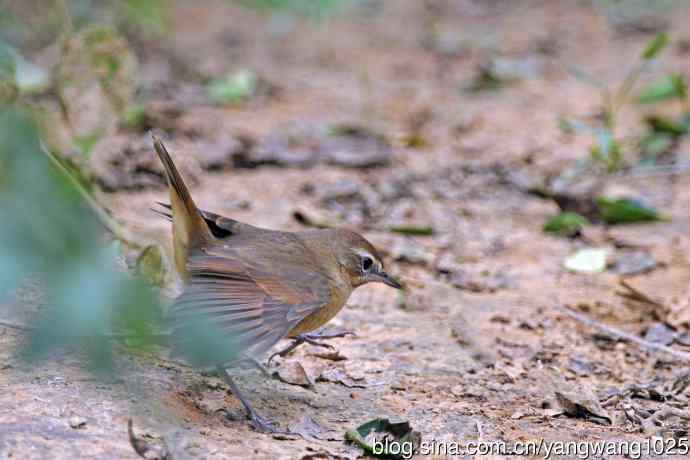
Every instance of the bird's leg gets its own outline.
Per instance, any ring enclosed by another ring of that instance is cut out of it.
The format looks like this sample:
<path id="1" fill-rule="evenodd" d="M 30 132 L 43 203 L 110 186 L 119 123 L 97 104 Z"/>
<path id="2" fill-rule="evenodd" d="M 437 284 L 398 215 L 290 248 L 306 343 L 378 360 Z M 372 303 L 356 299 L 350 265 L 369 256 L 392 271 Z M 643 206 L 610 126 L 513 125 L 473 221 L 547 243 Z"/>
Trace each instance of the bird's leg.
<path id="1" fill-rule="evenodd" d="M 355 336 L 354 332 L 348 331 L 342 331 L 344 332 L 330 333 L 301 334 L 291 338 L 294 341 L 284 349 L 272 354 L 268 359 L 267 364 L 269 364 L 275 356 L 284 357 L 292 351 L 304 343 L 308 343 L 315 346 L 324 348 L 335 349 L 332 345 L 320 342 L 320 340 L 326 340 L 334 338 L 340 338 L 349 335 Z"/>
<path id="2" fill-rule="evenodd" d="M 257 359 L 253 358 L 247 358 L 245 361 L 261 372 L 265 377 L 270 378 L 274 378 L 270 371 L 260 362 Z"/>
<path id="3" fill-rule="evenodd" d="M 249 358 L 244 361 L 248 363 L 261 372 L 265 377 L 276 380 L 282 383 L 293 384 L 293 383 L 284 379 L 280 376 L 278 372 L 271 372 L 261 363 L 257 360 L 253 358 Z"/>
<path id="4" fill-rule="evenodd" d="M 275 425 L 265 420 L 257 414 L 247 399 L 242 394 L 239 389 L 225 368 L 218 366 L 217 371 L 226 383 L 235 397 L 239 400 L 246 410 L 248 418 L 255 429 L 260 432 L 274 434 L 278 433 L 283 434 L 288 434 L 289 432 L 280 431 Z"/>

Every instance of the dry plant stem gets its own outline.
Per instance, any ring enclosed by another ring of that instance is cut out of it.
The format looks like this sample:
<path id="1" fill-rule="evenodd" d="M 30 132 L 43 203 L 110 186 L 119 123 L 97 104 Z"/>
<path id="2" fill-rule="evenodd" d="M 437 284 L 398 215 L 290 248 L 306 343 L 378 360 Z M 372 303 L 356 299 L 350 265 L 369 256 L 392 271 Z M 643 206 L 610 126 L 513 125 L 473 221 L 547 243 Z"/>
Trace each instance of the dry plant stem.
<path id="1" fill-rule="evenodd" d="M 664 353 L 674 357 L 679 361 L 690 362 L 690 353 L 683 352 L 664 345 L 648 341 L 629 333 L 621 331 L 593 320 L 585 315 L 574 311 L 566 307 L 560 305 L 556 305 L 556 309 L 581 323 L 605 333 L 613 337 L 636 344 L 641 348 L 651 352 Z"/>
<path id="2" fill-rule="evenodd" d="M 690 421 L 690 411 L 667 406 L 661 409 L 648 418 L 642 421 L 642 426 L 646 434 L 652 434 L 655 430 L 657 426 L 661 426 L 663 421 L 671 417 L 677 417 L 686 421 Z"/>
<path id="3" fill-rule="evenodd" d="M 75 188 L 95 214 L 101 223 L 114 237 L 130 246 L 134 248 L 141 248 L 141 245 L 137 243 L 133 239 L 120 224 L 107 213 L 103 206 L 98 203 L 93 197 L 50 151 L 45 145 L 41 144 L 42 150 L 48 157 L 56 168 L 70 181 L 71 185 Z"/>
<path id="4" fill-rule="evenodd" d="M 623 278 L 619 278 L 619 282 L 620 286 L 629 291 L 624 293 L 617 292 L 618 295 L 634 300 L 653 305 L 662 309 L 666 309 L 665 305 L 653 299 L 643 292 L 636 288 L 632 286 Z"/>
<path id="5" fill-rule="evenodd" d="M 642 426 L 644 425 L 644 419 L 637 414 L 633 406 L 628 402 L 622 403 L 622 409 L 627 419 L 636 424 Z"/>

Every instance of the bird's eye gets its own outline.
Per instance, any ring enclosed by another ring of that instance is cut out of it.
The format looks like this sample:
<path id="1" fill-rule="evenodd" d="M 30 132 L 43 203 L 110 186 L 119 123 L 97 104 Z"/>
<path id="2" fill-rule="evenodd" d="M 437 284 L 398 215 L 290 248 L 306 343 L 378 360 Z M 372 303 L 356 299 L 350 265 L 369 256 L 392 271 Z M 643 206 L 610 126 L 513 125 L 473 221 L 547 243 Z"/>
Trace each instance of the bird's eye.
<path id="1" fill-rule="evenodd" d="M 372 268 L 373 264 L 373 260 L 371 257 L 365 256 L 361 259 L 361 263 L 363 271 L 367 272 Z"/>

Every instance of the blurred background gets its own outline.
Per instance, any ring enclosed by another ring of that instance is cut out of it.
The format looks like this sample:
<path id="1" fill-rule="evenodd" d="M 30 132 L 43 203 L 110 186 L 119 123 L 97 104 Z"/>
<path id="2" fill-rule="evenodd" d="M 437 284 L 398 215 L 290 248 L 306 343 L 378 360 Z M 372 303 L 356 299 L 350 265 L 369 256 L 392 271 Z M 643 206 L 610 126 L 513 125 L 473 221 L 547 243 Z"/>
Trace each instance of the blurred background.
<path id="1" fill-rule="evenodd" d="M 126 420 L 132 416 L 177 455 L 276 458 L 347 458 L 362 452 L 359 446 L 343 442 L 345 430 L 384 414 L 404 417 L 427 439 L 638 438 L 659 428 L 650 421 L 663 398 L 630 401 L 629 385 L 655 381 L 669 392 L 685 362 L 682 354 L 663 359 L 624 340 L 597 337 L 554 306 L 563 305 L 650 343 L 690 353 L 688 290 L 690 123 L 687 89 L 690 60 L 689 3 L 684 0 L 518 0 L 244 0 L 6 1 L 0 1 L 0 387 L 1 451 L 25 458 L 62 458 L 86 451 L 93 457 L 136 458 L 127 438 Z M 355 228 L 383 250 L 389 270 L 407 283 L 404 295 L 375 285 L 359 289 L 331 326 L 356 331 L 359 336 L 337 341 L 338 353 L 327 356 L 305 346 L 277 364 L 292 387 L 248 374 L 242 381 L 258 408 L 302 434 L 304 439 L 279 441 L 247 431 L 239 407 L 219 380 L 166 360 L 159 338 L 166 303 L 181 290 L 170 260 L 170 224 L 149 210 L 156 201 L 168 201 L 163 171 L 152 149 L 149 130 L 159 132 L 186 177 L 199 207 L 259 226 L 290 230 L 338 226 Z M 608 423 L 594 423 L 581 412 L 564 410 L 553 388 Z M 661 428 L 676 436 L 683 423 L 672 418 Z M 231 422 L 222 415 L 225 406 L 240 414 Z M 684 387 L 673 396 L 686 402 Z"/>

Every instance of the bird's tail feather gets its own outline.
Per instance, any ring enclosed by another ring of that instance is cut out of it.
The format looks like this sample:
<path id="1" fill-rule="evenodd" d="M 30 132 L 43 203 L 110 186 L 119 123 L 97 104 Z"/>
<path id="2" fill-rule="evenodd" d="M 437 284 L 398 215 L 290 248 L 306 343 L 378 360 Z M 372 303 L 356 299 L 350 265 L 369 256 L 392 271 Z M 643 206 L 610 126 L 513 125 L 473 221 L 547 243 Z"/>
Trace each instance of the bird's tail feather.
<path id="1" fill-rule="evenodd" d="M 212 236 L 183 179 L 173 162 L 166 148 L 158 137 L 152 134 L 153 141 L 155 150 L 165 169 L 166 176 L 170 191 L 170 213 L 172 218 L 176 252 L 182 249 L 177 246 L 181 243 L 185 251 L 198 246 L 211 239 Z"/>

